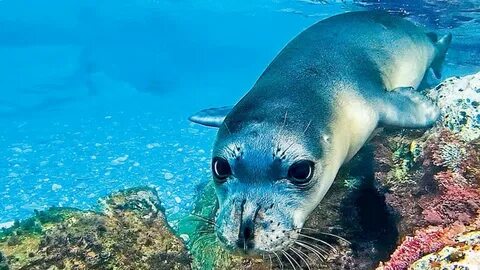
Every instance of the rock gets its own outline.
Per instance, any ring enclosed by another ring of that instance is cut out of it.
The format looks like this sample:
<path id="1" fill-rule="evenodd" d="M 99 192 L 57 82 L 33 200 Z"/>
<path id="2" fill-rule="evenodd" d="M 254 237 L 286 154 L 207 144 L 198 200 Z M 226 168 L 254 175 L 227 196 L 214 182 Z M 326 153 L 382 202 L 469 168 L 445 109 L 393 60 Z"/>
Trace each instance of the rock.
<path id="1" fill-rule="evenodd" d="M 129 155 L 123 155 L 125 156 L 121 156 L 111 161 L 111 164 L 116 166 L 117 165 L 125 164 L 123 163 L 128 160 Z"/>
<path id="2" fill-rule="evenodd" d="M 425 256 L 411 265 L 410 269 L 413 270 L 442 269 L 446 270 L 465 269 L 477 269 L 480 265 L 480 231 L 473 231 L 457 236 L 455 244 L 445 247 L 439 251 Z"/>
<path id="3" fill-rule="evenodd" d="M 13 226 L 14 225 L 14 221 L 10 221 L 8 222 L 0 223 L 0 229 L 7 229 Z"/>
<path id="4" fill-rule="evenodd" d="M 477 105 L 480 100 L 480 73 L 470 76 L 448 79 L 426 93 L 436 101 L 442 112 L 441 118 L 435 127 L 424 132 L 416 130 L 389 131 L 373 140 L 375 167 L 375 175 L 378 190 L 385 193 L 386 201 L 392 214 L 396 217 L 399 239 L 402 243 L 385 263 L 379 269 L 393 269 L 397 270 L 406 269 L 423 256 L 437 252 L 453 243 L 450 236 L 466 232 L 461 228 L 477 220 L 480 209 L 480 140 L 479 109 Z"/>
<path id="5" fill-rule="evenodd" d="M 165 173 L 164 174 L 164 179 L 166 180 L 170 180 L 174 178 L 174 175 L 172 173 L 168 172 L 167 172 Z"/>
<path id="6" fill-rule="evenodd" d="M 52 184 L 52 188 L 51 186 L 52 191 L 56 191 L 55 192 L 61 189 L 63 187 L 61 185 L 57 184 Z"/>
<path id="7" fill-rule="evenodd" d="M 3 252 L 0 252 L 0 270 L 9 270 L 9 266 L 8 266 L 6 257 L 1 253 Z"/>
<path id="8" fill-rule="evenodd" d="M 441 126 L 449 129 L 456 133 L 465 141 L 471 141 L 480 138 L 480 71 L 479 73 L 463 77 L 456 77 L 447 79 L 436 87 L 428 91 L 427 94 L 441 109 L 442 117 Z"/>
<path id="9" fill-rule="evenodd" d="M 439 269 L 477 269 L 478 263 L 480 259 L 480 216 L 468 226 L 458 222 L 448 226 L 431 226 L 417 230 L 412 237 L 407 237 L 392 255 L 390 259 L 387 263 L 382 263 L 376 270 L 395 270 L 399 269 L 422 270 L 430 269 L 434 270 Z"/>
<path id="10" fill-rule="evenodd" d="M 17 223 L 12 227 L 0 232 L 0 250 L 6 256 L 7 265 L 13 269 L 165 269 L 191 269 L 191 259 L 181 239 L 175 236 L 167 224 L 156 190 L 148 188 L 135 188 L 113 194 L 101 200 L 102 212 L 83 211 L 69 208 L 52 208 L 46 211 L 36 212 L 35 216 L 27 220 Z"/>

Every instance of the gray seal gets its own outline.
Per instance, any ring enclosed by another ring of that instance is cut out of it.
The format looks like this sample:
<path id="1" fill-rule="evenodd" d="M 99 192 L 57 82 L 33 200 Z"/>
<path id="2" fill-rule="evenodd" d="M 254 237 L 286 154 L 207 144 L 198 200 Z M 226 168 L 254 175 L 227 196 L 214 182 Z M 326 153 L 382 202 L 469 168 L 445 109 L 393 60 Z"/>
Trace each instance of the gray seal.
<path id="1" fill-rule="evenodd" d="M 451 41 L 451 34 L 440 38 L 404 19 L 377 12 L 352 12 L 331 17 L 315 24 L 293 39 L 278 55 L 266 69 L 252 88 L 235 106 L 204 110 L 192 116 L 190 121 L 219 128 L 213 150 L 212 169 L 213 178 L 220 207 L 216 219 L 216 233 L 221 242 L 230 249 L 252 254 L 286 250 L 295 243 L 307 217 L 321 201 L 333 182 L 340 167 L 354 156 L 378 127 L 389 126 L 405 128 L 427 128 L 433 125 L 439 117 L 439 109 L 416 90 L 431 72 L 439 79 L 442 63 Z"/>

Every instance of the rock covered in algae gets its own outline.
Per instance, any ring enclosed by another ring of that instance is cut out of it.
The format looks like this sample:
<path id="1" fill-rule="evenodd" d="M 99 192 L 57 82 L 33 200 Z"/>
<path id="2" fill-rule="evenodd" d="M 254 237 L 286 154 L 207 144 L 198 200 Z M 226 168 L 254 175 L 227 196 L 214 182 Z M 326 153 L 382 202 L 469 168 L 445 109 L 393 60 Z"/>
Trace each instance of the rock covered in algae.
<path id="1" fill-rule="evenodd" d="M 478 269 L 480 266 L 480 231 L 473 231 L 457 236 L 455 243 L 450 246 L 445 247 L 439 251 L 425 256 L 411 265 L 410 269 L 413 270 L 438 269 L 446 270 L 469 269 Z"/>
<path id="2" fill-rule="evenodd" d="M 480 215 L 475 221 L 468 225 L 458 222 L 448 226 L 430 226 L 417 230 L 413 236 L 408 236 L 401 244 L 392 255 L 389 261 L 380 265 L 377 270 L 387 270 L 408 269 L 412 270 L 463 269 L 477 269 L 476 267 L 480 266 L 478 262 L 480 259 Z"/>
<path id="3" fill-rule="evenodd" d="M 27 220 L 17 223 L 11 228 L 4 230 L 0 233 L 0 250 L 4 257 L 5 269 L 191 269 L 191 260 L 182 241 L 173 234 L 166 222 L 156 191 L 148 188 L 137 188 L 115 193 L 102 200 L 103 211 L 96 212 L 65 208 L 52 208 L 46 211 L 36 212 L 35 216 Z"/>
<path id="4" fill-rule="evenodd" d="M 409 269 L 416 260 L 432 252 L 440 256 L 449 250 L 454 250 L 456 243 L 452 238 L 466 232 L 465 227 L 478 219 L 480 207 L 480 121 L 478 105 L 480 101 L 480 73 L 470 76 L 448 79 L 435 88 L 426 92 L 436 101 L 442 112 L 441 118 L 435 127 L 426 131 L 405 130 L 389 132 L 376 138 L 373 143 L 375 150 L 375 176 L 379 189 L 385 193 L 386 201 L 397 221 L 400 244 L 390 258 L 378 269 L 393 270 Z M 451 269 L 435 267 L 437 265 L 446 265 L 444 261 L 438 264 L 432 260 L 431 268 L 419 268 L 420 262 L 414 269 Z M 445 248 L 444 253 L 436 253 Z M 435 254 L 428 258 L 435 258 Z"/>
<path id="5" fill-rule="evenodd" d="M 449 78 L 431 90 L 427 91 L 427 96 L 434 100 L 441 110 L 442 116 L 441 126 L 445 127 L 455 132 L 463 139 L 469 141 L 480 138 L 480 72 L 469 76 Z"/>

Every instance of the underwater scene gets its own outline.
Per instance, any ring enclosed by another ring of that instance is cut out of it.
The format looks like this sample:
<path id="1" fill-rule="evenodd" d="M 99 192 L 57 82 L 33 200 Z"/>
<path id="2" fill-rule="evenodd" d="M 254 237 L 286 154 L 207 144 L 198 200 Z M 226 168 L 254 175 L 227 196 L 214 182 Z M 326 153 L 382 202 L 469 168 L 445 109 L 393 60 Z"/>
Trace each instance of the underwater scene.
<path id="1" fill-rule="evenodd" d="M 0 4 L 0 270 L 31 269 L 274 269 L 480 270 L 480 0 L 245 0 L 144 0 L 62 1 L 2 0 Z"/>

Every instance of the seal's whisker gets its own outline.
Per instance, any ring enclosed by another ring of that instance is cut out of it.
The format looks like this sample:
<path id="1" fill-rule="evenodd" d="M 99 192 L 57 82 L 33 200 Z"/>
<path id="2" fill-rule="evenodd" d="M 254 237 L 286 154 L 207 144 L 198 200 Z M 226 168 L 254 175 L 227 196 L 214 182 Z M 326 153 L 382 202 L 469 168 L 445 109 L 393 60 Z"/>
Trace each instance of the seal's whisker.
<path id="1" fill-rule="evenodd" d="M 324 260 L 327 258 L 328 252 L 327 252 L 323 249 L 310 243 L 297 240 L 295 243 L 309 250 L 318 255 L 320 255 L 322 260 Z"/>
<path id="2" fill-rule="evenodd" d="M 212 230 L 200 230 L 195 232 L 198 232 L 196 233 L 203 234 L 212 234 L 216 231 Z"/>
<path id="3" fill-rule="evenodd" d="M 282 132 L 285 126 L 286 126 L 287 120 L 288 111 L 285 111 L 284 119 L 283 124 L 281 128 L 281 130 Z"/>
<path id="4" fill-rule="evenodd" d="M 290 247 L 289 250 L 290 250 L 299 258 L 304 262 L 307 268 L 308 269 L 310 270 L 310 265 L 308 263 L 301 254 L 296 251 L 297 250 L 299 250 L 294 248 L 295 247 Z M 300 265 L 300 269 L 303 269 L 302 265 L 301 267 Z M 308 260 L 308 255 L 307 258 Z M 293 258 L 293 255 L 292 256 Z"/>
<path id="5" fill-rule="evenodd" d="M 311 125 L 312 121 L 313 120 L 310 120 L 307 125 L 303 132 L 303 134 L 304 136 Z"/>
<path id="6" fill-rule="evenodd" d="M 305 228 L 305 227 L 301 229 L 305 230 L 312 231 L 316 233 L 333 237 L 343 241 L 350 245 L 351 243 L 351 242 L 344 238 L 338 235 L 331 233 L 322 232 L 322 231 L 316 229 L 310 228 Z"/>
<path id="7" fill-rule="evenodd" d="M 303 243 L 296 241 L 295 244 L 306 249 L 310 251 L 320 259 L 320 261 L 326 261 L 327 256 L 325 254 L 305 243 Z"/>
<path id="8" fill-rule="evenodd" d="M 229 134 L 230 136 L 232 134 L 226 122 L 227 121 L 223 121 L 223 123 L 225 127 Z"/>
<path id="9" fill-rule="evenodd" d="M 225 149 L 228 151 L 232 158 L 236 158 L 237 156 L 237 154 L 234 149 L 230 148 L 230 146 L 227 146 Z"/>
<path id="10" fill-rule="evenodd" d="M 272 258 L 270 253 L 266 254 L 268 255 L 270 263 L 270 269 L 273 269 L 273 265 Z"/>
<path id="11" fill-rule="evenodd" d="M 202 241 L 205 238 L 212 238 L 212 241 L 208 243 L 210 244 L 214 243 L 218 240 L 217 239 L 214 235 L 208 234 L 203 234 L 205 235 L 200 235 L 196 240 L 195 238 L 194 242 Z"/>
<path id="12" fill-rule="evenodd" d="M 321 246 L 314 243 L 312 243 L 300 240 L 295 240 L 298 242 L 308 246 L 317 251 L 324 256 L 327 257 L 329 253 L 330 252 Z"/>
<path id="13" fill-rule="evenodd" d="M 191 213 L 191 217 L 196 218 L 207 223 L 208 224 L 214 226 L 216 229 L 218 226 L 215 222 L 214 220 L 207 218 L 197 214 Z"/>
<path id="14" fill-rule="evenodd" d="M 286 153 L 295 143 L 295 141 L 292 141 L 284 150 L 280 156 L 281 157 L 283 157 Z"/>
<path id="15" fill-rule="evenodd" d="M 273 253 L 276 257 L 280 265 L 281 269 L 284 269 L 284 267 L 281 259 L 275 251 L 272 251 Z"/>
<path id="16" fill-rule="evenodd" d="M 278 133 L 278 136 L 282 135 L 284 128 L 286 125 L 287 121 L 287 117 L 288 111 L 285 111 L 285 113 L 282 126 L 281 125 L 280 129 Z M 274 158 L 275 158 L 278 151 L 280 151 L 280 140 L 276 140 L 276 142 L 274 152 Z"/>
<path id="17" fill-rule="evenodd" d="M 284 251 L 283 250 L 281 251 L 284 256 L 286 257 L 293 269 L 294 270 L 296 270 L 296 268 L 291 259 L 290 260 L 290 255 Z"/>
<path id="18" fill-rule="evenodd" d="M 335 252 L 338 253 L 338 250 L 333 246 L 327 242 L 323 240 L 319 239 L 315 237 L 300 233 L 299 234 L 300 236 L 310 239 L 314 240 L 326 246 L 327 246 Z"/>
<path id="19" fill-rule="evenodd" d="M 302 267 L 300 263 L 295 259 L 293 255 L 292 255 L 287 252 L 291 250 L 291 248 L 289 248 L 289 249 L 285 251 L 286 255 L 288 255 L 294 263 L 298 266 L 300 270 L 302 270 Z"/>

